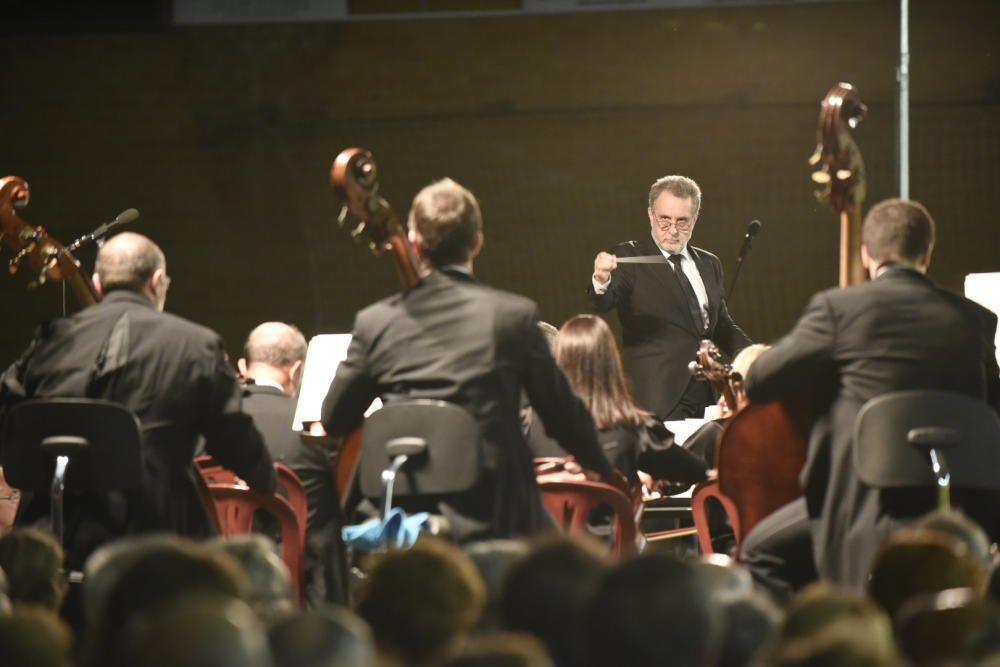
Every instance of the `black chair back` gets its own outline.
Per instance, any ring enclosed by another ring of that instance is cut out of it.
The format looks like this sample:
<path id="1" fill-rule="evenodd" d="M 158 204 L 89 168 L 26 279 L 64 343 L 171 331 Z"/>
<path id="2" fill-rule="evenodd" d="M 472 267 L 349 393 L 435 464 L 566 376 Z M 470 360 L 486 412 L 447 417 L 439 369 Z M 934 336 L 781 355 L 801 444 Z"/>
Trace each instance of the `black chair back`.
<path id="1" fill-rule="evenodd" d="M 120 404 L 98 399 L 73 398 L 28 399 L 14 405 L 7 414 L 0 437 L 0 462 L 9 485 L 20 490 L 48 490 L 52 482 L 55 453 L 42 447 L 43 440 L 50 446 L 69 439 L 86 441 L 86 446 L 73 448 L 72 461 L 66 473 L 66 487 L 69 492 L 126 490 L 141 484 L 143 476 L 142 436 L 139 421 L 132 412 Z"/>
<path id="2" fill-rule="evenodd" d="M 426 442 L 426 449 L 419 451 L 415 450 L 394 483 L 393 496 L 398 497 L 436 496 L 460 493 L 473 487 L 479 478 L 483 465 L 478 423 L 466 410 L 453 404 L 436 400 L 418 399 L 390 403 L 370 415 L 363 424 L 363 441 L 359 467 L 361 495 L 370 498 L 379 498 L 382 493 L 382 473 L 391 465 L 394 454 L 387 451 L 387 445 L 393 440 L 396 448 L 407 442 L 399 439 L 418 439 Z"/>
<path id="3" fill-rule="evenodd" d="M 862 407 L 855 424 L 853 450 L 854 469 L 864 483 L 877 488 L 893 488 L 933 486 L 936 482 L 928 454 L 927 446 L 936 444 L 946 453 L 953 487 L 994 491 L 1000 490 L 1000 417 L 985 401 L 953 392 L 922 390 L 910 390 L 890 393 L 874 398 Z"/>

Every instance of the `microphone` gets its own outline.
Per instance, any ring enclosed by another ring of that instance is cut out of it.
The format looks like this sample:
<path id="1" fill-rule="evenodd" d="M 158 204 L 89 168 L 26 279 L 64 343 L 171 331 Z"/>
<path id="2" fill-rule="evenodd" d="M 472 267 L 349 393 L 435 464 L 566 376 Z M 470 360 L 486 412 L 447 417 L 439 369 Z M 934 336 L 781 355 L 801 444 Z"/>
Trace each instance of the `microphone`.
<path id="1" fill-rule="evenodd" d="M 745 258 L 751 247 L 753 238 L 758 234 L 762 226 L 761 222 L 755 219 L 749 223 L 738 258 L 732 281 L 728 293 L 728 301 L 732 303 L 732 296 L 734 292 L 740 269 Z"/>
<path id="2" fill-rule="evenodd" d="M 757 220 L 752 220 L 749 224 L 744 239 L 743 244 L 738 256 L 738 262 L 742 262 L 747 253 L 751 248 L 753 237 L 760 231 L 762 224 Z"/>
<path id="3" fill-rule="evenodd" d="M 92 232 L 82 236 L 69 245 L 66 249 L 68 252 L 72 252 L 84 245 L 93 242 L 101 243 L 110 231 L 118 226 L 132 223 L 139 218 L 139 212 L 134 208 L 129 208 L 121 213 L 111 222 L 102 224 Z"/>

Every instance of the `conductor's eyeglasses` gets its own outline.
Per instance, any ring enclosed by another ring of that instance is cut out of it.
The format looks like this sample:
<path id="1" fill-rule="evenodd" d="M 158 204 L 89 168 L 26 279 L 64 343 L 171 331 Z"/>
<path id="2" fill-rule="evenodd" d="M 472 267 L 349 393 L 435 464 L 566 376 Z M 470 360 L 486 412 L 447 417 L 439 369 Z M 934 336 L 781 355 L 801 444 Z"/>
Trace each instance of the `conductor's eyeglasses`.
<path id="1" fill-rule="evenodd" d="M 692 227 L 692 222 L 689 220 L 670 221 L 656 220 L 656 226 L 662 231 L 667 231 L 673 226 L 678 232 L 688 232 Z"/>

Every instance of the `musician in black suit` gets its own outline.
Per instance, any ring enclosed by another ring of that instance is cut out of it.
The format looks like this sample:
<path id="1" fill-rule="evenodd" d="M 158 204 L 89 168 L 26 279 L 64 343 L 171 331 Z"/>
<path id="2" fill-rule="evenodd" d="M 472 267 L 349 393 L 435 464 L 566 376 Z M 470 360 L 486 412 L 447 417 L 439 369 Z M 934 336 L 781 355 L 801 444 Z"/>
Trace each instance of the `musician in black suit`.
<path id="1" fill-rule="evenodd" d="M 863 223 L 861 257 L 871 282 L 844 289 L 831 289 L 815 295 L 793 330 L 770 350 L 760 356 L 747 374 L 746 391 L 752 402 L 812 395 L 811 405 L 819 416 L 812 430 L 806 464 L 801 477 L 805 494 L 805 512 L 812 521 L 812 536 L 819 574 L 847 586 L 863 586 L 876 546 L 898 523 L 898 517 L 915 516 L 934 508 L 935 492 L 880 492 L 863 484 L 854 471 L 851 454 L 852 433 L 857 415 L 865 402 L 879 395 L 898 390 L 927 389 L 951 391 L 981 398 L 1000 410 L 1000 376 L 993 346 L 998 317 L 976 303 L 940 288 L 925 276 L 934 246 L 934 222 L 925 208 L 917 202 L 894 199 L 875 205 Z M 994 502 L 991 507 L 966 505 L 964 509 L 998 537 Z M 766 531 L 769 516 L 751 532 Z"/>
<path id="2" fill-rule="evenodd" d="M 327 602 L 346 604 L 346 558 L 340 532 L 341 527 L 340 504 L 329 454 L 318 438 L 311 438 L 292 430 L 298 392 L 307 350 L 306 340 L 298 328 L 282 322 L 265 322 L 256 327 L 249 335 L 244 346 L 244 355 L 237 364 L 244 381 L 243 408 L 254 420 L 274 461 L 283 463 L 291 468 L 302 482 L 308 500 L 308 516 L 303 571 L 303 586 L 306 602 L 315 608 Z"/>
<path id="3" fill-rule="evenodd" d="M 441 508 L 458 540 L 526 535 L 552 526 L 541 504 L 531 454 L 520 427 L 519 410 L 522 387 L 549 434 L 584 465 L 603 476 L 612 471 L 598 444 L 591 416 L 558 369 L 538 324 L 537 306 L 529 299 L 485 286 L 473 277 L 473 261 L 483 245 L 481 213 L 474 194 L 448 178 L 424 188 L 415 198 L 409 216 L 410 237 L 431 272 L 415 286 L 358 312 L 346 358 L 339 366 L 322 409 L 322 424 L 331 435 L 345 435 L 357 426 L 374 397 L 386 402 L 409 398 L 441 399 L 468 409 L 480 425 L 486 467 L 479 482 L 459 500 Z"/>
<path id="4" fill-rule="evenodd" d="M 638 403 L 661 419 L 677 419 L 703 416 L 704 408 L 715 401 L 708 383 L 694 380 L 688 370 L 688 363 L 694 362 L 700 339 L 712 339 L 723 352 L 733 355 L 752 342 L 731 318 L 725 303 L 722 266 L 717 256 L 689 244 L 700 211 L 701 191 L 692 179 L 674 175 L 658 179 L 650 188 L 648 214 L 651 232 L 648 237 L 614 246 L 613 253 L 600 252 L 595 258 L 593 275 L 588 291 L 596 312 L 617 311 L 623 334 L 623 362 Z M 652 257 L 657 263 L 619 263 L 618 258 Z"/>
<path id="5" fill-rule="evenodd" d="M 104 300 L 70 317 L 43 323 L 26 353 L 5 372 L 0 381 L 0 420 L 6 407 L 23 398 L 86 397 L 117 401 L 135 412 L 142 425 L 146 477 L 127 503 L 75 498 L 67 504 L 67 551 L 69 566 L 79 568 L 85 555 L 104 540 L 123 532 L 167 530 L 194 537 L 211 534 L 210 522 L 193 483 L 192 457 L 199 434 L 205 438 L 205 451 L 261 492 L 273 492 L 275 480 L 271 459 L 251 418 L 241 411 L 242 393 L 236 374 L 227 362 L 222 339 L 213 331 L 163 311 L 169 284 L 164 254 L 150 239 L 135 233 L 122 233 L 108 240 L 98 253 L 94 283 Z M 25 493 L 16 522 L 33 522 L 48 514 L 48 498 Z"/>

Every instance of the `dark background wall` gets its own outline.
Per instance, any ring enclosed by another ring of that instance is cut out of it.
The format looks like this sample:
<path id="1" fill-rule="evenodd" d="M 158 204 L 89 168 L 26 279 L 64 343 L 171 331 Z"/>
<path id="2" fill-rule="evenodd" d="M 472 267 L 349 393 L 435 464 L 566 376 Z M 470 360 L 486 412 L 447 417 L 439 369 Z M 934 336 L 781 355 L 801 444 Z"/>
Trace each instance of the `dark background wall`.
<path id="1" fill-rule="evenodd" d="M 650 182 L 667 173 L 685 173 L 701 183 L 705 200 L 694 242 L 719 254 L 730 273 L 747 223 L 756 217 L 765 225 L 743 270 L 731 309 L 753 338 L 770 340 L 789 329 L 811 293 L 836 282 L 838 228 L 834 211 L 814 201 L 806 159 L 813 150 L 819 101 L 837 80 L 855 83 L 871 111 L 855 134 L 868 166 L 869 205 L 894 193 L 894 97 L 898 36 L 897 1 L 466 19 L 173 28 L 152 26 L 34 29 L 2 39 L 0 171 L 27 178 L 34 198 L 22 215 L 66 242 L 131 206 L 143 213 L 134 227 L 163 246 L 173 280 L 168 309 L 219 330 L 235 356 L 249 328 L 266 318 L 296 322 L 308 334 L 349 331 L 355 310 L 398 288 L 387 258 L 374 259 L 334 225 L 338 205 L 328 185 L 329 163 L 342 148 L 356 144 L 372 149 L 380 165 L 384 194 L 404 216 L 414 192 L 433 179 L 450 175 L 477 193 L 485 213 L 487 244 L 476 269 L 486 282 L 536 298 L 543 318 L 557 324 L 587 307 L 584 290 L 596 251 L 647 232 L 645 197 Z M 1000 81 L 997 4 L 991 0 L 912 1 L 912 196 L 926 203 L 939 222 L 939 243 L 931 276 L 958 291 L 967 272 L 999 271 Z M 0 363 L 6 364 L 24 347 L 37 320 L 59 314 L 58 286 L 27 292 L 24 277 L 0 275 Z M 79 253 L 88 273 L 93 265 L 93 250 Z"/>

